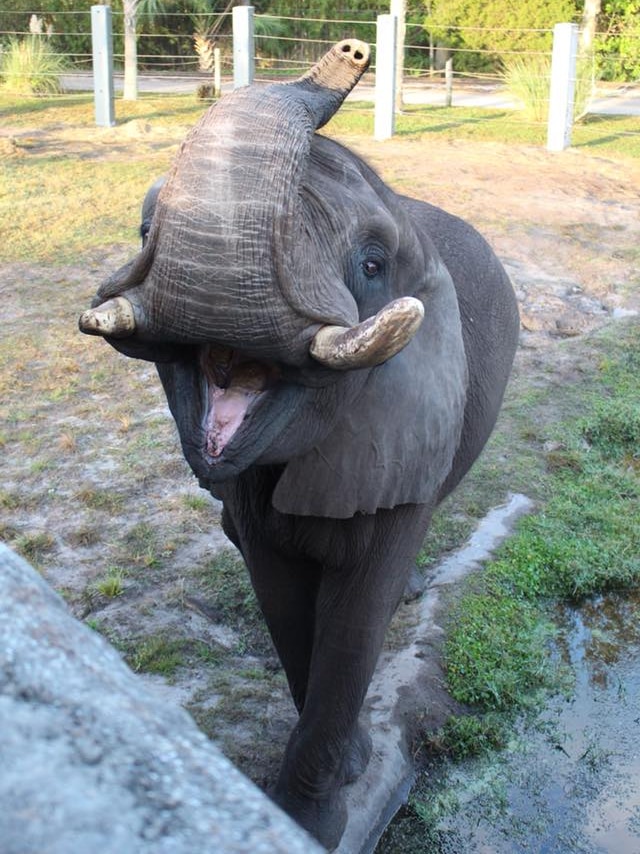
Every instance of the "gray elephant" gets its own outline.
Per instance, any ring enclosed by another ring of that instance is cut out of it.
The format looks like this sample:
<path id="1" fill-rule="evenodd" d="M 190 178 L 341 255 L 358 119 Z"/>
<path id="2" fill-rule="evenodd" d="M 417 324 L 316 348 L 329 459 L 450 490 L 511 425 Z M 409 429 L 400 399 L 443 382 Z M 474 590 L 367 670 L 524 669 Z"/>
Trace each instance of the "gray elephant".
<path id="1" fill-rule="evenodd" d="M 514 294 L 501 265 L 482 237 L 471 226 L 431 205 L 394 194 L 358 156 L 315 131 L 329 120 L 369 65 L 368 45 L 349 39 L 333 47 L 307 75 L 292 83 L 240 88 L 209 109 L 184 142 L 165 183 L 153 186 L 143 210 L 145 240 L 141 252 L 100 287 L 92 307 L 80 319 L 81 331 L 102 336 L 124 354 L 155 362 L 180 434 L 184 454 L 201 485 L 223 501 L 223 527 L 243 555 L 299 713 L 271 796 L 330 850 L 338 844 L 347 819 L 342 787 L 364 771 L 372 747 L 358 717 L 389 622 L 402 593 L 436 504 L 456 486 L 480 452 L 494 426 L 515 351 L 519 324 Z"/>

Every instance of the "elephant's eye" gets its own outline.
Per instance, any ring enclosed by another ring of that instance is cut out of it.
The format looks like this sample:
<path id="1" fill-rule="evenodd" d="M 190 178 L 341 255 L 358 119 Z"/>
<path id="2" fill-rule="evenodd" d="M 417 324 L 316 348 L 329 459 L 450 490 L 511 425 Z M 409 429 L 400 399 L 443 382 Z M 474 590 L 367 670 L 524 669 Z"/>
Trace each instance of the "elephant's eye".
<path id="1" fill-rule="evenodd" d="M 379 262 L 373 259 L 369 258 L 362 262 L 362 268 L 364 273 L 368 278 L 372 278 L 376 276 L 379 272 L 381 266 Z"/>

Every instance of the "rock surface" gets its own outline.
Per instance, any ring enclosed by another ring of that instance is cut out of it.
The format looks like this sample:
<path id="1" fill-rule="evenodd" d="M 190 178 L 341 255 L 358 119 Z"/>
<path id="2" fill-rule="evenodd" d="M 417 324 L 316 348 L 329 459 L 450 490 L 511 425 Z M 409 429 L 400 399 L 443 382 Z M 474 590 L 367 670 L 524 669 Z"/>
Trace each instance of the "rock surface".
<path id="1" fill-rule="evenodd" d="M 0 813 L 1 854 L 86 854 L 91 851 L 112 854 L 181 854 L 281 852 L 287 854 L 320 852 L 320 848 L 280 811 L 218 752 L 181 708 L 161 702 L 124 663 L 104 639 L 71 617 L 64 603 L 26 562 L 0 543 Z"/>

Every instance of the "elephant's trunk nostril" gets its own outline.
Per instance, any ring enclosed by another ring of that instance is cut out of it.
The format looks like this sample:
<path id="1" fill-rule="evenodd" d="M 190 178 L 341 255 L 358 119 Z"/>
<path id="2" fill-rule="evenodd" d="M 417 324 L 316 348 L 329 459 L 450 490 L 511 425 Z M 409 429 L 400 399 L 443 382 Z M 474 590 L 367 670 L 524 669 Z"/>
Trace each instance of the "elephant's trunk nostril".
<path id="1" fill-rule="evenodd" d="M 335 45 L 303 76 L 290 86 L 297 87 L 310 110 L 316 128 L 322 127 L 335 113 L 367 69 L 370 61 L 370 48 L 366 43 L 356 39 L 347 39 Z"/>

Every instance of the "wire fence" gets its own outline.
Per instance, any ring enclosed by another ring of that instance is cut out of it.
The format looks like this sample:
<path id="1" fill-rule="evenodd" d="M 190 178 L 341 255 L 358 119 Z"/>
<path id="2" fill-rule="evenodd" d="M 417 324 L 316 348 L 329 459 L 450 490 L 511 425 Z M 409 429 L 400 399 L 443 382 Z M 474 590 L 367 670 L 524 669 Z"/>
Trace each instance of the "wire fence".
<path id="1" fill-rule="evenodd" d="M 544 126 L 548 95 L 553 29 L 482 28 L 449 26 L 429 31 L 424 23 L 406 23 L 402 96 L 407 106 L 445 104 L 445 62 L 450 59 L 453 67 L 453 105 L 475 106 L 483 92 L 503 93 L 493 104 L 507 110 L 523 106 L 512 80 L 505 89 L 510 67 L 519 64 L 527 71 L 528 99 L 534 104 L 528 120 Z M 153 78 L 154 92 L 183 92 L 193 90 L 211 77 L 196 49 L 196 34 L 207 46 L 220 49 L 223 77 L 229 87 L 233 66 L 232 19 L 231 12 L 206 14 L 176 12 L 153 16 L 141 13 L 137 17 L 137 55 L 140 92 L 144 92 Z M 302 75 L 334 42 L 353 36 L 375 45 L 377 20 L 373 12 L 351 15 L 344 20 L 267 14 L 255 16 L 255 80 L 265 81 Z M 43 76 L 62 77 L 63 93 L 91 89 L 92 54 L 91 45 L 91 15 L 90 10 L 32 14 L 0 9 L 0 60 L 10 52 L 12 44 L 36 34 L 65 67 L 42 71 Z M 599 98 L 606 94 L 609 112 L 616 113 L 616 98 L 622 99 L 629 84 L 608 85 L 604 91 L 594 87 L 596 74 L 594 62 L 583 63 L 577 84 L 585 101 L 597 107 Z M 124 14 L 113 10 L 115 69 L 120 74 L 124 65 Z M 640 57 L 640 30 L 626 34 L 627 39 L 635 39 Z M 365 85 L 360 98 L 372 100 L 371 88 Z M 469 48 L 475 42 L 483 42 L 485 46 Z M 529 47 L 508 47 L 525 42 Z M 375 48 L 371 70 L 375 73 Z"/>

